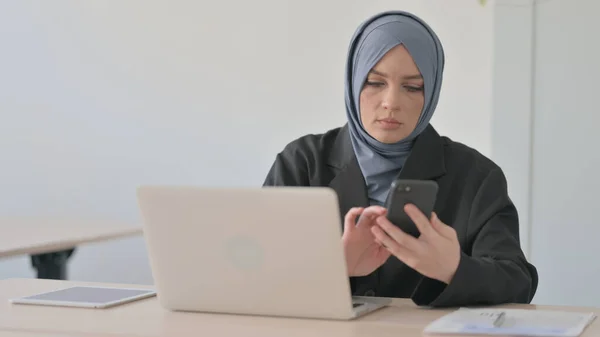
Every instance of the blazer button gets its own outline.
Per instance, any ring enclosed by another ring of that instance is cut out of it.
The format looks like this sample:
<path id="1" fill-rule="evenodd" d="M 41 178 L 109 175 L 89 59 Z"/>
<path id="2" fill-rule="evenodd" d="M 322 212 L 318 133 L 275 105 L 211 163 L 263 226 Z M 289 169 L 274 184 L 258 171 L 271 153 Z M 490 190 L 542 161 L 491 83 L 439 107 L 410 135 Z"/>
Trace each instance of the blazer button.
<path id="1" fill-rule="evenodd" d="M 364 296 L 371 297 L 375 296 L 375 291 L 374 291 L 371 289 L 370 289 L 366 291 L 364 295 Z"/>

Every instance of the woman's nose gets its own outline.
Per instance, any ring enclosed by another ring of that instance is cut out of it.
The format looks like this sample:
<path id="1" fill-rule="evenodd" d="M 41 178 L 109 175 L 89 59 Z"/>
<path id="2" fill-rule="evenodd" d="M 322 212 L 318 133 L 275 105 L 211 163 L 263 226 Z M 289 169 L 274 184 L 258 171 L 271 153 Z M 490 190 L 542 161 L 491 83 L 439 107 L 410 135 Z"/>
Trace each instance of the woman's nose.
<path id="1" fill-rule="evenodd" d="M 395 91 L 396 90 L 387 90 L 387 91 L 384 95 L 384 97 L 382 103 L 384 109 L 387 110 L 400 110 L 401 104 L 401 95 L 400 93 Z"/>

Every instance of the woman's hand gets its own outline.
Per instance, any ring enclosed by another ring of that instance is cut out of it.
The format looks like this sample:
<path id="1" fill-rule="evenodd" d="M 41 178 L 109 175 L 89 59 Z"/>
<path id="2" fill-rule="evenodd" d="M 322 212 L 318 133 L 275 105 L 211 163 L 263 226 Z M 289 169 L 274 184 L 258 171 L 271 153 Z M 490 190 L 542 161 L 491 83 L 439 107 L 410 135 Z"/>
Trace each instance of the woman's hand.
<path id="1" fill-rule="evenodd" d="M 375 220 L 379 217 L 385 216 L 386 212 L 385 208 L 377 206 L 372 206 L 365 209 L 361 208 L 353 208 L 349 210 L 345 217 L 344 226 L 344 232 L 342 238 L 347 268 L 349 276 L 364 276 L 373 272 L 387 260 L 391 255 L 389 251 L 376 242 L 373 234 L 371 228 L 376 225 Z M 357 224 L 355 219 L 360 216 Z"/>
<path id="2" fill-rule="evenodd" d="M 451 227 L 441 222 L 434 212 L 430 221 L 415 205 L 409 204 L 405 206 L 405 211 L 416 225 L 421 234 L 418 238 L 408 235 L 393 224 L 385 216 L 379 216 L 376 221 L 377 225 L 371 228 L 376 240 L 384 246 L 392 254 L 407 265 L 423 275 L 449 284 L 454 276 L 459 264 L 461 253 L 456 231 Z"/>

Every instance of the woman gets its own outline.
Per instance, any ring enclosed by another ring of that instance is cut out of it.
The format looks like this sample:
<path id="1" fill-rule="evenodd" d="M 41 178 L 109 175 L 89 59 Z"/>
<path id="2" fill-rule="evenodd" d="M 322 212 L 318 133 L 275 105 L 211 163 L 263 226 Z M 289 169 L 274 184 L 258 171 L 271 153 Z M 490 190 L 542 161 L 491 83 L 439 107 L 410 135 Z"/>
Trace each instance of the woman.
<path id="1" fill-rule="evenodd" d="M 277 157 L 265 181 L 264 186 L 329 186 L 337 192 L 344 222 L 343 243 L 353 296 L 410 297 L 417 305 L 438 306 L 455 306 L 508 303 L 530 303 L 535 293 L 538 281 L 536 268 L 528 263 L 520 247 L 518 214 L 507 193 L 507 183 L 502 171 L 497 165 L 473 149 L 439 135 L 429 123 L 438 102 L 444 65 L 444 53 L 438 38 L 425 22 L 410 13 L 397 11 L 381 13 L 369 19 L 358 28 L 351 41 L 346 70 L 345 99 L 348 124 L 319 135 L 308 135 L 291 142 Z M 406 234 L 387 220 L 384 206 L 392 181 L 397 178 L 433 180 L 440 186 L 433 215 L 429 219 L 411 204 L 404 209 L 415 223 L 421 233 L 418 238 Z"/>

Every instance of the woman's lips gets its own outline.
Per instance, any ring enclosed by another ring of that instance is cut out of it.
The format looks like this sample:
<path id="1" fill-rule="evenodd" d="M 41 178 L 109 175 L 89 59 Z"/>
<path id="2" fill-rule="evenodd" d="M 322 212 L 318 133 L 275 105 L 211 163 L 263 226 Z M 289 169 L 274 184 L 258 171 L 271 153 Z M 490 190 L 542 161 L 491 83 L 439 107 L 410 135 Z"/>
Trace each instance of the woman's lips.
<path id="1" fill-rule="evenodd" d="M 384 118 L 386 119 L 381 119 L 377 120 L 377 123 L 380 124 L 381 127 L 385 129 L 396 129 L 398 128 L 403 124 L 398 121 L 398 120 L 391 118 Z"/>

